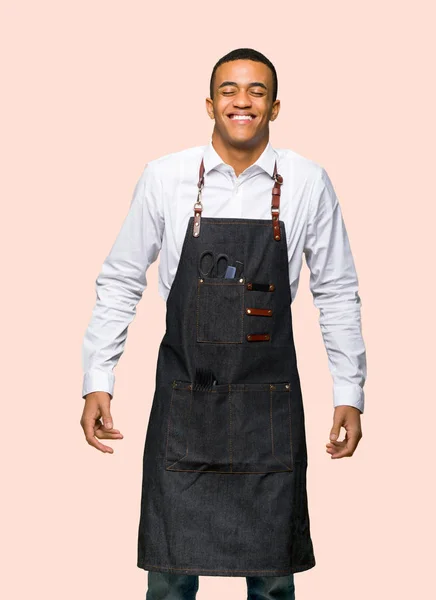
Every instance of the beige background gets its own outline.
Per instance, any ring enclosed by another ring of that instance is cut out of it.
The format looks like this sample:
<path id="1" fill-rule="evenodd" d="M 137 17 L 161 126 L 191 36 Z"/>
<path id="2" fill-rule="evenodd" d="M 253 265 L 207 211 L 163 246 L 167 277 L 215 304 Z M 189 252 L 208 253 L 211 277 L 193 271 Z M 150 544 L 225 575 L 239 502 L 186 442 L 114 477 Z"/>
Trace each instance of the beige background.
<path id="1" fill-rule="evenodd" d="M 94 281 L 128 209 L 136 182 L 147 160 L 194 145 L 207 143 L 213 127 L 204 109 L 212 67 L 221 56 L 237 47 L 250 46 L 266 54 L 278 69 L 281 114 L 271 128 L 271 142 L 277 147 L 289 147 L 326 167 L 340 199 L 359 276 L 368 367 L 362 440 L 354 457 L 333 461 L 325 451 L 332 420 L 332 384 L 305 265 L 294 309 L 295 336 L 305 403 L 309 454 L 308 490 L 317 567 L 295 576 L 297 600 L 312 600 L 326 597 L 424 599 L 433 598 L 435 430 L 434 360 L 435 200 L 434 49 L 430 41 L 435 28 L 430 2 L 331 1 L 146 3 L 138 1 L 19 1 L 1 2 L 2 107 L 2 357 L 2 587 L 8 600 L 42 596 L 48 600 L 99 597 L 145 599 L 147 573 L 135 567 L 143 445 L 151 403 L 158 346 L 164 331 L 165 304 L 157 293 L 157 262 L 148 271 L 149 284 L 129 332 L 126 350 L 117 367 L 113 418 L 125 439 L 113 442 L 114 454 L 102 454 L 86 444 L 79 422 L 82 410 L 81 342 L 95 301 Z M 201 576 L 198 599 L 246 598 L 245 578 L 218 578 Z"/>

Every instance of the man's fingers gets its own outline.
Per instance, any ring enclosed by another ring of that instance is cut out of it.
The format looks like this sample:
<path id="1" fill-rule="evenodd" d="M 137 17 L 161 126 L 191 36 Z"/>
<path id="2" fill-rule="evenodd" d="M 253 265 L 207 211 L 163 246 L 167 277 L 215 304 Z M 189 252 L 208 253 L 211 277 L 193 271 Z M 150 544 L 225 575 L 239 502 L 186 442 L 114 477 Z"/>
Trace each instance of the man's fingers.
<path id="1" fill-rule="evenodd" d="M 346 443 L 344 439 L 343 441 L 337 442 L 330 442 L 326 444 L 326 451 L 330 454 L 335 454 L 342 450 L 342 449 L 346 448 Z"/>
<path id="2" fill-rule="evenodd" d="M 86 402 L 80 423 L 84 431 L 88 444 L 105 453 L 114 453 L 113 449 L 99 442 L 97 438 L 104 439 L 119 439 L 123 437 L 119 430 L 113 428 L 113 421 L 110 410 L 110 394 L 104 392 L 97 391 L 87 394 L 85 400 Z"/>
<path id="3" fill-rule="evenodd" d="M 119 434 L 121 432 L 113 427 L 110 431 L 106 429 L 100 419 L 98 422 L 97 420 L 94 427 L 96 432 L 99 429 L 101 429 L 106 432 L 111 433 L 115 433 Z"/>
<path id="4" fill-rule="evenodd" d="M 106 430 L 100 420 L 96 424 L 94 434 L 97 438 L 102 439 L 122 439 L 123 437 L 119 430 L 113 429 L 109 431 Z"/>
<path id="5" fill-rule="evenodd" d="M 94 429 L 95 419 L 91 417 L 83 419 L 81 423 L 84 430 L 86 440 L 90 445 L 103 452 L 113 453 L 113 449 L 110 447 L 100 443 L 96 438 Z"/>
<path id="6" fill-rule="evenodd" d="M 341 440 L 343 441 L 329 442 L 325 445 L 333 449 L 339 449 L 344 447 L 346 443 L 345 440 Z"/>
<path id="7" fill-rule="evenodd" d="M 326 452 L 330 454 L 332 458 L 340 458 L 353 455 L 362 436 L 360 422 L 360 411 L 353 406 L 344 405 L 335 407 L 333 425 L 330 432 L 329 441 L 326 445 Z M 339 441 L 341 427 L 345 428 L 345 440 Z"/>
<path id="8" fill-rule="evenodd" d="M 348 447 L 352 455 L 356 449 L 359 442 L 362 436 L 361 435 L 360 431 L 352 429 L 347 432 L 348 440 Z"/>
<path id="9" fill-rule="evenodd" d="M 331 443 L 327 444 L 327 452 L 331 454 L 331 458 L 352 457 L 361 437 L 359 431 L 347 431 L 345 438 L 342 442 L 336 443 Z"/>
<path id="10" fill-rule="evenodd" d="M 335 416 L 333 425 L 330 432 L 330 439 L 332 442 L 337 440 L 339 437 L 341 427 L 342 423 L 342 418 L 340 418 L 339 414 L 335 412 Z"/>
<path id="11" fill-rule="evenodd" d="M 104 403 L 104 404 L 100 406 L 101 411 L 102 415 L 101 418 L 102 418 L 105 429 L 110 430 L 113 428 L 113 421 L 111 415 L 109 405 L 110 407 L 109 403 Z"/>

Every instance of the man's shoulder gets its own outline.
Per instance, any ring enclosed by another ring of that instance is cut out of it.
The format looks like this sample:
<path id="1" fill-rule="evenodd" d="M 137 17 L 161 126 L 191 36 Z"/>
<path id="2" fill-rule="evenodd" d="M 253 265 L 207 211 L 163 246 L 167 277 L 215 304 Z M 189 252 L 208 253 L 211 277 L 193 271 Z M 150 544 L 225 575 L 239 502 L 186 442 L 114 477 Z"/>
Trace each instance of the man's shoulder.
<path id="1" fill-rule="evenodd" d="M 280 163 L 288 173 L 290 173 L 295 177 L 302 178 L 307 180 L 316 179 L 322 177 L 324 170 L 323 166 L 314 160 L 307 157 L 289 148 L 275 148 L 279 158 L 278 163 Z"/>
<path id="2" fill-rule="evenodd" d="M 150 160 L 148 162 L 148 167 L 158 174 L 178 173 L 181 168 L 201 160 L 201 157 L 207 145 L 199 145 L 190 147 L 169 153 Z"/>

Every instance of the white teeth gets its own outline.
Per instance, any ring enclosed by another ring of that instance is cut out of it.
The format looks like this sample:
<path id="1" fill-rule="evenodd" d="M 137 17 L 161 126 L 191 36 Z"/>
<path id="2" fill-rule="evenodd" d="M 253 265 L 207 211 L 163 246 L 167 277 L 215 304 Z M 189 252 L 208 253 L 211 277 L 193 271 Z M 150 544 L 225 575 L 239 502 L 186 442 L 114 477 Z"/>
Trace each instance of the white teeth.
<path id="1" fill-rule="evenodd" d="M 252 120 L 252 117 L 249 115 L 231 115 L 230 119 L 245 120 Z"/>

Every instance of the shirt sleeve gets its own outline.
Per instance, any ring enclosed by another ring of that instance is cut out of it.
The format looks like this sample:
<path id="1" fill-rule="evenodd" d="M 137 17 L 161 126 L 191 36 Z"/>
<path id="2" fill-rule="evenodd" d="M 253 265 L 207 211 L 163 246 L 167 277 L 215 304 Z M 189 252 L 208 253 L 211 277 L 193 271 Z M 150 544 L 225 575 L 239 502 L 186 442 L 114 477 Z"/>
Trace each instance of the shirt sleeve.
<path id="1" fill-rule="evenodd" d="M 362 336 L 361 317 L 361 301 L 358 289 L 358 279 L 348 237 L 337 196 L 327 172 L 322 167 L 313 187 L 309 204 L 308 223 L 304 251 L 306 262 L 310 270 L 310 287 L 315 305 L 319 310 L 319 321 L 325 347 L 327 352 L 329 368 L 333 379 L 333 406 L 352 405 L 364 413 L 364 385 L 367 373 L 365 344 Z"/>
<path id="2" fill-rule="evenodd" d="M 147 285 L 146 272 L 148 268 L 156 259 L 161 248 L 164 225 L 163 213 L 161 209 L 162 197 L 161 185 L 151 166 L 147 163 L 135 187 L 129 209 L 120 230 L 95 282 L 96 300 L 89 323 L 84 336 L 82 347 L 82 361 L 83 375 L 82 398 L 92 391 L 106 391 L 113 397 L 115 379 L 113 370 L 124 350 L 128 328 L 136 313 L 136 307 Z"/>

